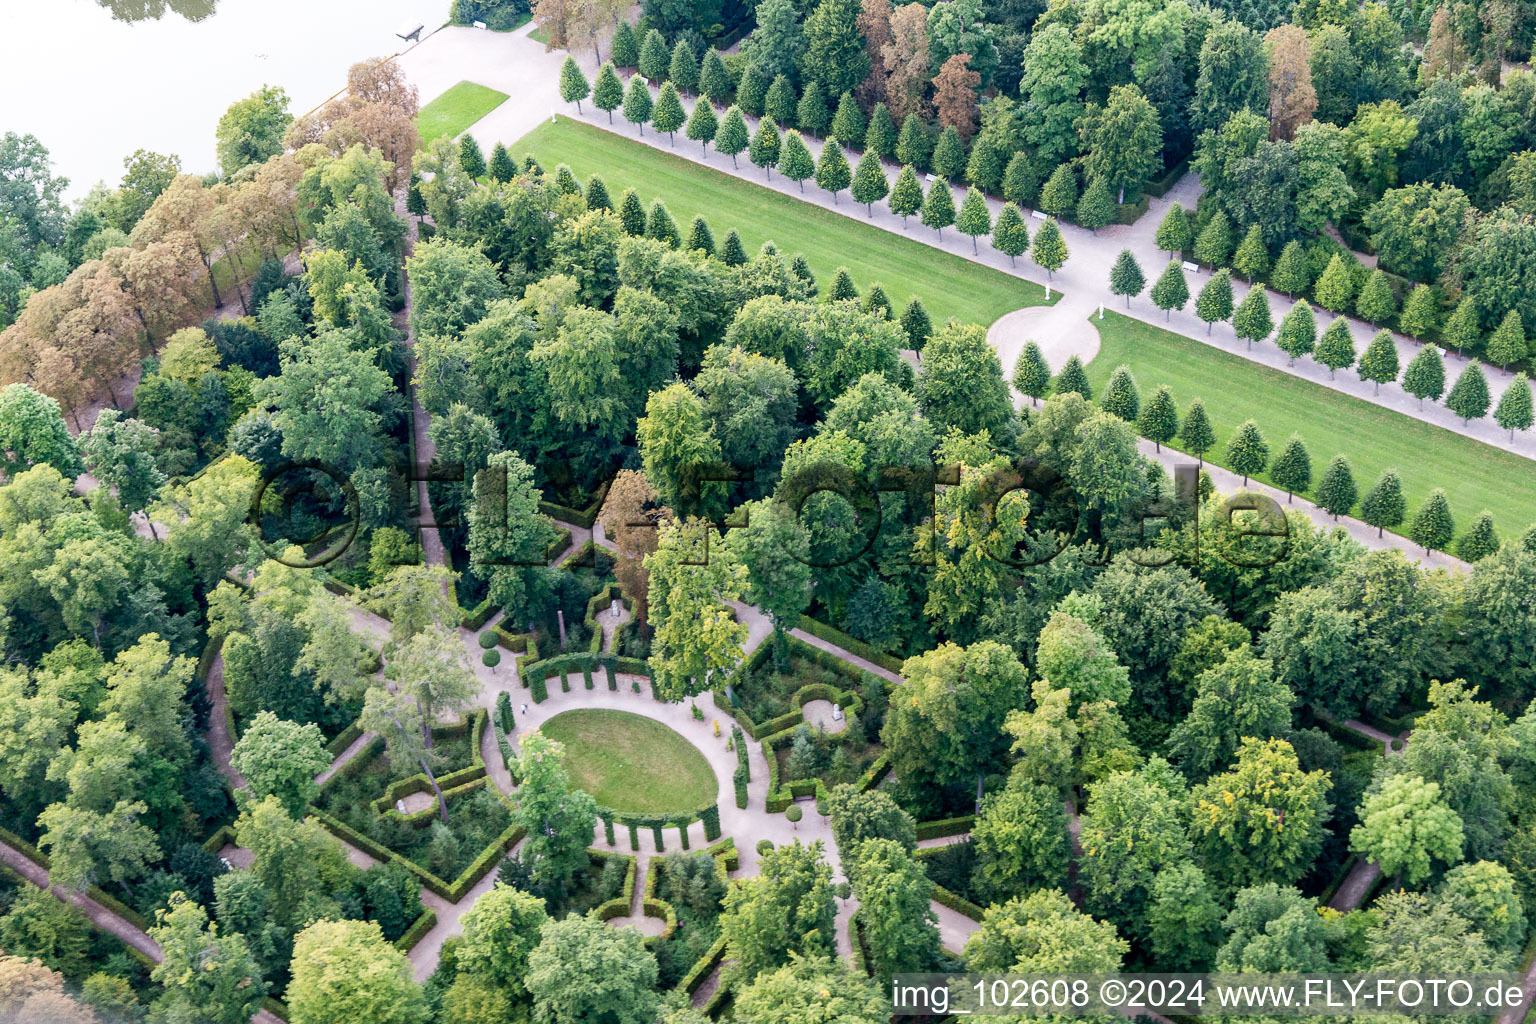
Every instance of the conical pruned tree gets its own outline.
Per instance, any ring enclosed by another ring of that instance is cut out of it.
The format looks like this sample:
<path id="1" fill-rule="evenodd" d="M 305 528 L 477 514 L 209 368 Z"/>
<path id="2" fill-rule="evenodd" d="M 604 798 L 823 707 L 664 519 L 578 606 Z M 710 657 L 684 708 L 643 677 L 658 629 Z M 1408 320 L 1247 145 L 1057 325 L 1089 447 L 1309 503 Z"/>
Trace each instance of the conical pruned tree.
<path id="1" fill-rule="evenodd" d="M 1101 399 L 1100 404 L 1104 411 L 1125 421 L 1135 423 L 1140 411 L 1140 395 L 1135 379 L 1128 366 L 1119 365 L 1112 373 Z"/>
<path id="2" fill-rule="evenodd" d="M 1161 276 L 1153 286 L 1150 295 L 1154 305 L 1165 311 L 1165 320 L 1171 320 L 1171 312 L 1176 309 L 1182 310 L 1189 300 L 1189 291 L 1181 263 L 1175 260 L 1170 262 Z"/>
<path id="3" fill-rule="evenodd" d="M 1224 268 L 1216 271 L 1202 288 L 1196 300 L 1195 309 L 1196 315 L 1203 321 L 1207 323 L 1209 335 L 1215 322 L 1221 322 L 1233 317 L 1234 300 L 1230 276 Z"/>
<path id="4" fill-rule="evenodd" d="M 1403 388 L 1417 398 L 1422 410 L 1425 397 L 1437 402 L 1445 390 L 1445 370 L 1443 361 L 1436 347 L 1430 346 L 1421 349 L 1410 362 L 1403 376 Z"/>
<path id="5" fill-rule="evenodd" d="M 1356 358 L 1355 344 L 1347 321 L 1343 318 L 1335 318 L 1324 331 L 1316 347 L 1315 358 L 1329 369 L 1330 379 L 1334 379 L 1336 370 L 1354 365 Z"/>
<path id="6" fill-rule="evenodd" d="M 882 164 L 878 156 L 866 149 L 856 168 L 850 190 L 855 201 L 866 204 L 868 218 L 872 218 L 872 204 L 888 196 L 890 187 Z"/>
<path id="7" fill-rule="evenodd" d="M 1263 471 L 1269 461 L 1269 447 L 1256 422 L 1250 418 L 1235 431 L 1226 448 L 1226 456 L 1231 469 L 1243 476 L 1243 486 L 1247 485 L 1249 477 Z"/>
<path id="8" fill-rule="evenodd" d="M 1431 550 L 1444 550 L 1450 543 L 1455 533 L 1455 524 L 1448 499 L 1443 489 L 1435 488 L 1416 512 L 1410 525 L 1410 538 L 1427 552 Z"/>
<path id="9" fill-rule="evenodd" d="M 1281 452 L 1275 459 L 1270 468 L 1270 476 L 1275 485 L 1288 492 L 1288 505 L 1295 494 L 1305 492 L 1312 480 L 1312 468 L 1309 454 L 1303 441 L 1299 435 L 1292 434 Z"/>
<path id="10" fill-rule="evenodd" d="M 1144 407 L 1138 420 L 1138 431 L 1146 438 L 1154 441 L 1157 451 L 1161 452 L 1161 445 L 1172 441 L 1178 435 L 1179 423 L 1176 405 L 1170 389 L 1166 385 L 1158 387 Z"/>
<path id="11" fill-rule="evenodd" d="M 1031 399 L 1031 404 L 1038 404 L 1038 400 L 1049 392 L 1051 375 L 1049 368 L 1037 342 L 1030 338 L 1026 343 L 1015 364 L 1011 382 L 1014 388 Z"/>
<path id="12" fill-rule="evenodd" d="M 916 214 L 921 210 L 923 202 L 923 191 L 912 164 L 902 166 L 890 195 L 889 206 L 892 212 L 902 217 L 904 230 L 908 217 Z"/>
<path id="13" fill-rule="evenodd" d="M 1401 480 L 1396 470 L 1388 468 L 1381 476 L 1361 502 L 1361 517 L 1364 522 L 1378 528 L 1378 537 L 1382 536 L 1385 528 L 1396 528 L 1406 519 L 1407 505 L 1402 489 Z"/>
<path id="14" fill-rule="evenodd" d="M 999 213 L 992 232 L 992 244 L 995 249 L 1010 257 L 1010 266 L 1016 266 L 1016 257 L 1027 251 L 1029 240 L 1028 229 L 1017 206 L 1011 202 L 1007 202 Z"/>
<path id="15" fill-rule="evenodd" d="M 1125 298 L 1129 310 L 1131 297 L 1139 294 L 1145 287 L 1146 283 L 1144 274 L 1133 253 L 1128 249 L 1123 249 L 1117 257 L 1110 273 L 1109 281 L 1111 293 Z"/>
<path id="16" fill-rule="evenodd" d="M 1351 467 L 1347 458 L 1341 454 L 1332 458 L 1317 487 L 1317 502 L 1319 506 L 1329 512 L 1336 521 L 1340 514 L 1348 514 L 1355 504 L 1357 497 L 1357 490 Z"/>

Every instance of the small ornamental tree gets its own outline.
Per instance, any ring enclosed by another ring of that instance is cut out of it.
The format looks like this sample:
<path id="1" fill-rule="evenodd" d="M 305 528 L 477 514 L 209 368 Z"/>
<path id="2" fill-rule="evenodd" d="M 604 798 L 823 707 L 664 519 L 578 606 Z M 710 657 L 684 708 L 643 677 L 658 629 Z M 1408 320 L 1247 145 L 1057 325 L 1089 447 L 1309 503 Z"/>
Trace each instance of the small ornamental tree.
<path id="1" fill-rule="evenodd" d="M 992 232 L 992 245 L 996 250 L 1010 257 L 1010 266 L 1016 266 L 1016 257 L 1027 251 L 1029 240 L 1028 230 L 1017 205 L 1012 202 L 1006 202 L 998 216 Z"/>
<path id="2" fill-rule="evenodd" d="M 1188 249 L 1192 241 L 1192 230 L 1187 216 L 1180 203 L 1174 201 L 1158 226 L 1155 237 L 1156 248 L 1172 253 L 1176 256 Z"/>
<path id="3" fill-rule="evenodd" d="M 646 228 L 646 217 L 644 208 L 637 192 L 633 188 L 625 190 L 621 198 L 619 213 L 620 222 L 626 234 L 633 236 L 644 236 Z"/>
<path id="4" fill-rule="evenodd" d="M 720 123 L 714 139 L 716 150 L 731 157 L 734 169 L 739 166 L 737 160 L 738 155 L 747 149 L 750 143 L 749 132 L 741 109 L 734 105 L 727 109 Z"/>
<path id="5" fill-rule="evenodd" d="M 1319 482 L 1317 489 L 1317 503 L 1337 520 L 1339 515 L 1349 513 L 1357 500 L 1357 490 L 1350 464 L 1346 457 L 1341 454 L 1332 459 Z"/>
<path id="6" fill-rule="evenodd" d="M 872 153 L 882 161 L 894 160 L 897 141 L 897 130 L 885 102 L 877 102 L 872 112 L 864 136 L 864 149 L 866 153 Z"/>
<path id="7" fill-rule="evenodd" d="M 1040 179 L 1033 162 L 1025 152 L 1020 151 L 1013 154 L 1005 168 L 1002 187 L 1004 198 L 1008 201 L 1028 207 L 1036 200 L 1040 187 Z"/>
<path id="8" fill-rule="evenodd" d="M 1142 291 L 1146 283 L 1144 275 L 1133 253 L 1128 249 L 1123 249 L 1118 256 L 1111 270 L 1109 281 L 1111 293 L 1126 298 L 1126 308 L 1130 308 L 1130 299 Z"/>
<path id="9" fill-rule="evenodd" d="M 1233 315 L 1233 295 L 1230 277 L 1228 271 L 1224 268 L 1216 271 L 1202 288 L 1196 300 L 1195 307 L 1196 316 L 1208 324 L 1208 336 L 1215 322 L 1225 321 Z"/>
<path id="10" fill-rule="evenodd" d="M 1286 293 L 1289 301 L 1298 293 L 1304 292 L 1312 285 L 1312 279 L 1310 266 L 1300 242 L 1293 240 L 1285 245 L 1270 277 L 1269 283 L 1278 290 Z"/>
<path id="11" fill-rule="evenodd" d="M 644 136 L 644 125 L 650 121 L 653 108 L 653 101 L 645 80 L 642 76 L 637 76 L 631 78 L 625 94 L 621 112 L 626 121 L 637 126 L 640 136 Z"/>
<path id="12" fill-rule="evenodd" d="M 1179 437 L 1188 451 L 1197 455 L 1197 459 L 1203 467 L 1203 456 L 1215 443 L 1214 431 L 1201 401 L 1197 399 L 1192 402 L 1181 427 Z"/>
<path id="13" fill-rule="evenodd" d="M 1520 372 L 1504 392 L 1495 410 L 1494 417 L 1501 427 L 1509 431 L 1511 441 L 1515 430 L 1528 430 L 1533 424 L 1533 404 L 1532 393 L 1528 378 Z"/>
<path id="14" fill-rule="evenodd" d="M 693 220 L 685 249 L 690 251 L 697 250 L 702 251 L 711 256 L 715 255 L 715 243 L 712 231 L 709 226 L 706 219 L 701 215 L 697 215 Z"/>
<path id="15" fill-rule="evenodd" d="M 669 65 L 669 80 L 685 94 L 690 94 L 698 89 L 699 65 L 696 56 L 690 44 L 684 39 L 679 38 L 672 52 Z"/>
<path id="16" fill-rule="evenodd" d="M 872 218 L 872 204 L 883 199 L 888 195 L 890 188 L 882 163 L 877 155 L 866 149 L 857 166 L 851 186 L 851 194 L 855 201 L 865 203 L 867 210 L 867 216 Z"/>
<path id="17" fill-rule="evenodd" d="M 1356 353 L 1353 337 L 1346 319 L 1341 317 L 1334 319 L 1324 331 L 1316 347 L 1315 354 L 1316 360 L 1329 368 L 1330 379 L 1334 379 L 1336 369 L 1350 367 L 1355 363 Z"/>
<path id="18" fill-rule="evenodd" d="M 1475 563 L 1497 552 L 1500 547 L 1500 543 L 1491 512 L 1484 510 L 1479 515 L 1471 527 L 1457 542 L 1456 551 L 1458 558 L 1469 563 Z"/>
<path id="19" fill-rule="evenodd" d="M 599 71 L 594 85 L 593 100 L 595 107 L 609 114 L 610 124 L 613 124 L 613 112 L 622 105 L 624 98 L 624 87 L 615 69 L 614 64 L 610 61 L 603 64 Z"/>
<path id="20" fill-rule="evenodd" d="M 1380 384 L 1396 381 L 1400 369 L 1398 353 L 1390 332 L 1383 330 L 1377 332 L 1361 357 L 1358 370 L 1361 379 L 1372 381 L 1375 386 L 1374 393 L 1379 393 Z"/>
<path id="21" fill-rule="evenodd" d="M 1507 313 L 1499 325 L 1489 337 L 1486 352 L 1489 361 L 1500 364 L 1502 370 L 1507 370 L 1510 363 L 1522 360 L 1527 355 L 1527 341 L 1522 319 L 1518 310 L 1512 308 Z"/>
<path id="22" fill-rule="evenodd" d="M 1355 301 L 1355 313 L 1373 326 L 1388 320 L 1397 312 L 1396 296 L 1384 271 L 1377 269 L 1370 275 Z"/>
<path id="23" fill-rule="evenodd" d="M 958 131 L 950 124 L 940 134 L 932 154 L 932 167 L 935 174 L 949 181 L 961 180 L 965 177 L 966 159 L 964 144 Z"/>
<path id="24" fill-rule="evenodd" d="M 1410 362 L 1403 376 L 1403 388 L 1417 398 L 1421 410 L 1425 398 L 1435 401 L 1439 400 L 1445 389 L 1445 368 L 1438 349 L 1432 345 L 1421 349 Z"/>
<path id="25" fill-rule="evenodd" d="M 1274 327 L 1265 289 L 1260 286 L 1252 286 L 1235 312 L 1233 318 L 1234 333 L 1239 338 L 1246 340 L 1250 350 L 1254 341 L 1260 341 L 1268 337 Z"/>
<path id="26" fill-rule="evenodd" d="M 818 82 L 810 82 L 805 87 L 798 104 L 796 112 L 797 126 L 801 131 L 809 133 L 814 137 L 825 135 L 830 127 L 831 115 L 824 92 Z"/>
<path id="27" fill-rule="evenodd" d="M 837 195 L 843 188 L 848 188 L 851 182 L 851 172 L 839 140 L 835 137 L 829 136 L 824 144 L 816 167 L 815 176 L 816 184 L 833 194 L 834 204 L 837 204 Z"/>
<path id="28" fill-rule="evenodd" d="M 1435 488 L 1416 512 L 1410 525 L 1410 539 L 1424 548 L 1426 554 L 1430 550 L 1444 550 L 1450 543 L 1455 533 L 1455 525 L 1448 499 L 1443 489 Z"/>
<path id="29" fill-rule="evenodd" d="M 900 325 L 907 336 L 911 348 L 917 352 L 921 352 L 932 333 L 932 324 L 931 319 L 920 299 L 914 296 L 909 302 L 900 319 Z"/>
<path id="30" fill-rule="evenodd" d="M 611 63 L 619 67 L 631 68 L 637 65 L 639 58 L 640 42 L 636 37 L 635 28 L 625 19 L 620 19 L 610 44 Z"/>
<path id="31" fill-rule="evenodd" d="M 1269 269 L 1269 258 L 1259 223 L 1254 223 L 1250 227 L 1233 255 L 1233 268 L 1251 283 L 1261 283 Z"/>
<path id="32" fill-rule="evenodd" d="M 1340 254 L 1334 253 L 1315 286 L 1314 293 L 1319 305 L 1336 314 L 1343 314 L 1348 309 L 1354 293 L 1354 275 Z"/>
<path id="33" fill-rule="evenodd" d="M 744 266 L 748 261 L 742 242 L 738 233 L 735 229 L 730 229 L 720 250 L 720 259 L 726 266 Z"/>
<path id="34" fill-rule="evenodd" d="M 991 216 L 985 197 L 977 187 L 971 186 L 967 190 L 956 219 L 956 229 L 973 238 L 973 254 L 979 254 L 978 239 L 980 235 L 989 234 L 992 229 Z"/>
<path id="35" fill-rule="evenodd" d="M 571 55 L 567 54 L 561 66 L 559 85 L 561 96 L 568 103 L 574 102 L 578 107 L 578 113 L 582 112 L 581 103 L 591 92 L 590 84 Z"/>
<path id="36" fill-rule="evenodd" d="M 772 120 L 781 130 L 795 126 L 796 100 L 793 86 L 785 75 L 779 74 L 771 84 L 764 98 L 764 116 Z"/>
<path id="37" fill-rule="evenodd" d="M 701 142 L 701 152 L 706 154 L 709 143 L 715 139 L 719 125 L 714 109 L 707 96 L 703 96 L 695 105 L 686 125 L 686 135 L 692 141 Z"/>
<path id="38" fill-rule="evenodd" d="M 1255 421 L 1249 418 L 1235 431 L 1226 448 L 1226 456 L 1231 469 L 1242 475 L 1244 487 L 1248 482 L 1248 477 L 1262 472 L 1268 464 L 1269 450 L 1266 440 Z"/>
<path id="39" fill-rule="evenodd" d="M 717 102 L 728 102 L 735 85 L 734 81 L 718 51 L 712 48 L 706 54 L 700 70 L 699 87 L 702 94 Z"/>
<path id="40" fill-rule="evenodd" d="M 1092 389 L 1080 358 L 1074 353 L 1068 359 L 1053 384 L 1053 391 L 1060 396 L 1074 391 L 1086 400 L 1092 400 Z"/>
<path id="41" fill-rule="evenodd" d="M 1368 524 L 1378 528 L 1378 537 L 1382 536 L 1385 528 L 1396 528 L 1406 519 L 1407 505 L 1402 489 L 1401 480 L 1396 470 L 1388 468 L 1361 501 L 1361 519 Z"/>
<path id="42" fill-rule="evenodd" d="M 1288 505 L 1295 493 L 1305 492 L 1312 480 L 1312 469 L 1309 455 L 1303 440 L 1294 433 L 1270 467 L 1270 475 L 1275 485 L 1288 492 Z"/>
<path id="43" fill-rule="evenodd" d="M 1048 271 L 1048 281 L 1052 278 L 1053 273 L 1065 263 L 1069 256 L 1067 247 L 1056 221 L 1049 218 L 1035 234 L 1031 250 L 1031 257 L 1035 263 Z"/>
<path id="44" fill-rule="evenodd" d="M 783 176 L 797 183 L 803 193 L 805 180 L 815 174 L 815 163 L 799 132 L 792 129 L 785 134 L 778 163 L 778 168 Z"/>
<path id="45" fill-rule="evenodd" d="M 664 38 L 658 29 L 652 28 L 646 35 L 641 45 L 637 66 L 640 75 L 652 83 L 658 83 L 666 77 L 670 64 L 670 53 L 666 46 Z"/>
<path id="46" fill-rule="evenodd" d="M 890 194 L 889 205 L 892 212 L 902 217 L 904 230 L 908 217 L 917 214 L 923 207 L 923 190 L 912 164 L 907 164 L 902 167 Z"/>
<path id="47" fill-rule="evenodd" d="M 771 181 L 771 171 L 779 162 L 781 146 L 778 132 L 771 119 L 765 118 L 760 121 L 758 128 L 751 141 L 749 151 L 749 159 L 752 164 L 764 169 L 767 179 Z"/>
<path id="48" fill-rule="evenodd" d="M 1293 365 L 1296 358 L 1309 354 L 1314 350 L 1316 339 L 1316 323 L 1310 304 L 1303 299 L 1296 302 L 1283 318 L 1277 337 L 1277 346 L 1288 355 L 1288 365 Z"/>
<path id="49" fill-rule="evenodd" d="M 939 177 L 930 187 L 924 201 L 921 219 L 924 225 L 935 229 L 940 240 L 942 240 L 942 228 L 955 224 L 955 208 L 952 194 L 947 180 Z"/>
<path id="50" fill-rule="evenodd" d="M 1489 388 L 1480 364 L 1474 361 L 1468 364 L 1459 377 L 1446 399 L 1447 406 L 1463 418 L 1464 426 L 1473 418 L 1480 418 L 1488 412 L 1491 402 Z"/>
<path id="51" fill-rule="evenodd" d="M 1151 289 L 1150 296 L 1154 304 L 1165 311 L 1165 320 L 1171 320 L 1171 312 L 1175 309 L 1181 309 L 1188 303 L 1189 291 L 1181 263 L 1176 260 L 1170 262 L 1161 276 Z"/>
<path id="52" fill-rule="evenodd" d="M 1031 399 L 1032 406 L 1049 392 L 1051 375 L 1048 365 L 1036 340 L 1028 339 L 1015 364 L 1011 382 L 1014 388 Z"/>
<path id="53" fill-rule="evenodd" d="M 1161 452 L 1161 444 L 1171 442 L 1177 435 L 1179 427 L 1178 414 L 1171 390 L 1165 386 L 1159 386 L 1142 409 L 1138 422 L 1138 429 L 1143 437 L 1154 441 L 1157 451 Z"/>
<path id="54" fill-rule="evenodd" d="M 1063 164 L 1057 167 L 1040 191 L 1038 202 L 1039 209 L 1056 218 L 1067 217 L 1075 212 L 1078 196 L 1076 177 L 1071 165 Z"/>
<path id="55" fill-rule="evenodd" d="M 1429 285 L 1419 284 L 1410 293 L 1399 318 L 1399 326 L 1403 333 L 1417 341 L 1422 341 L 1435 332 L 1439 324 L 1440 314 L 1439 301 L 1433 288 Z"/>
<path id="56" fill-rule="evenodd" d="M 662 85 L 657 98 L 651 121 L 657 131 L 667 133 L 669 137 L 669 144 L 675 145 L 675 133 L 685 122 L 685 113 L 676 87 L 669 81 Z"/>
<path id="57" fill-rule="evenodd" d="M 1229 220 L 1224 212 L 1218 211 L 1196 237 L 1193 253 L 1196 262 L 1205 264 L 1211 268 L 1228 265 L 1233 245 L 1232 228 Z"/>
<path id="58" fill-rule="evenodd" d="M 460 142 L 460 149 L 459 160 L 461 169 L 471 177 L 478 180 L 486 174 L 487 165 L 480 147 L 472 135 L 465 133 Z"/>
<path id="59" fill-rule="evenodd" d="M 1140 411 L 1140 401 L 1139 390 L 1129 367 L 1121 364 L 1113 371 L 1102 396 L 1100 404 L 1104 411 L 1123 420 L 1134 423 Z"/>
<path id="60" fill-rule="evenodd" d="M 664 202 L 658 199 L 653 202 L 648 213 L 645 233 L 647 237 L 664 242 L 673 248 L 678 248 L 682 240 L 677 224 Z"/>
<path id="61" fill-rule="evenodd" d="M 1091 233 L 1096 234 L 1097 228 L 1108 225 L 1114 218 L 1116 202 L 1108 184 L 1103 178 L 1096 178 L 1091 182 L 1076 206 L 1076 220 L 1079 225 L 1090 229 Z"/>
<path id="62" fill-rule="evenodd" d="M 856 149 L 866 149 L 865 136 L 867 126 L 863 112 L 850 92 L 845 91 L 839 98 L 837 108 L 832 120 L 831 133 L 844 144 Z"/>
<path id="63" fill-rule="evenodd" d="M 847 267 L 839 266 L 835 272 L 833 282 L 827 294 L 827 301 L 833 302 L 855 300 L 860 296 L 858 290 Z"/>
<path id="64" fill-rule="evenodd" d="M 1470 296 L 1464 296 L 1455 309 L 1450 319 L 1442 330 L 1442 339 L 1446 344 L 1456 348 L 1459 358 L 1462 354 L 1464 349 L 1475 345 L 1480 336 L 1479 315 L 1476 304 Z"/>

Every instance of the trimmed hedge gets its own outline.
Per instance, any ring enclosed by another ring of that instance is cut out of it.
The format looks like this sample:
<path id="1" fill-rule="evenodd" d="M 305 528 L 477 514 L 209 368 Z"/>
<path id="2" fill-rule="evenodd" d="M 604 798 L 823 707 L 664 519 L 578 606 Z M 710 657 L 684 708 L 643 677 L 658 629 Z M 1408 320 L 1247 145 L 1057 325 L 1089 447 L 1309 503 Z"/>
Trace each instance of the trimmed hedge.
<path id="1" fill-rule="evenodd" d="M 718 808 L 718 804 L 712 804 L 702 810 L 700 817 L 703 823 L 706 841 L 711 842 L 720 838 L 721 831 Z M 686 827 L 684 830 L 686 838 Z"/>
<path id="2" fill-rule="evenodd" d="M 950 891 L 935 884 L 931 896 L 933 900 L 944 906 L 978 922 L 982 920 L 984 912 L 982 908 Z"/>
<path id="3" fill-rule="evenodd" d="M 345 750 L 363 734 L 363 728 L 355 721 L 329 742 L 326 748 L 333 758 L 340 756 Z"/>
<path id="4" fill-rule="evenodd" d="M 540 500 L 538 506 L 540 512 L 558 521 L 590 529 L 596 521 L 607 495 L 610 481 L 605 481 L 599 488 L 592 502 L 585 509 L 576 509 L 546 501 Z"/>
<path id="5" fill-rule="evenodd" d="M 653 950 L 671 939 L 677 928 L 677 918 L 675 910 L 670 903 L 658 899 L 646 898 L 642 903 L 643 916 L 662 919 L 665 923 L 663 930 L 660 934 L 646 938 L 645 945 Z"/>
<path id="6" fill-rule="evenodd" d="M 94 885 L 86 887 L 85 894 L 109 911 L 115 914 L 142 931 L 147 931 L 151 924 L 143 915 Z M 33 845 L 7 829 L 0 827 L 0 840 L 14 849 L 36 865 L 46 870 L 52 869 L 49 858 Z"/>
<path id="7" fill-rule="evenodd" d="M 286 1004 L 269 995 L 263 998 L 261 1005 L 264 1009 L 278 1018 L 286 1022 L 290 1019 L 288 1009 Z"/>
<path id="8" fill-rule="evenodd" d="M 703 982 L 723 961 L 726 949 L 726 939 L 723 934 L 690 969 L 679 982 L 675 990 L 691 997 Z"/>
<path id="9" fill-rule="evenodd" d="M 1185 157 L 1159 177 L 1149 181 L 1143 186 L 1143 190 L 1146 194 L 1160 198 L 1166 195 L 1176 182 L 1189 171 L 1189 157 Z"/>
<path id="10" fill-rule="evenodd" d="M 205 851 L 216 855 L 226 845 L 232 845 L 236 842 L 234 829 L 232 825 L 223 825 L 201 844 Z"/>
<path id="11" fill-rule="evenodd" d="M 613 600 L 618 599 L 629 612 L 633 613 L 633 603 L 623 595 L 622 590 L 617 583 L 611 583 L 592 596 L 587 605 L 583 620 L 589 631 L 588 652 L 595 655 L 601 653 L 603 634 L 603 630 L 599 620 L 602 611 L 610 606 Z M 589 541 L 586 546 L 591 547 L 593 542 Z"/>
<path id="12" fill-rule="evenodd" d="M 920 841 L 969 833 L 974 825 L 975 818 L 974 814 L 917 823 L 916 828 L 916 839 Z"/>
<path id="13" fill-rule="evenodd" d="M 588 850 L 590 860 L 605 862 L 614 858 L 623 858 L 627 863 L 625 878 L 620 895 L 597 906 L 591 912 L 603 922 L 628 915 L 633 899 L 637 870 L 637 860 L 632 856 L 595 850 Z"/>
<path id="14" fill-rule="evenodd" d="M 856 971 L 865 977 L 872 976 L 868 961 L 867 952 L 864 947 L 862 929 L 859 919 L 859 911 L 855 912 L 850 918 L 848 927 L 852 961 Z"/>
<path id="15" fill-rule="evenodd" d="M 714 858 L 717 870 L 723 881 L 728 881 L 729 873 L 739 869 L 739 856 L 733 837 L 726 837 L 711 845 L 704 851 Z"/>
<path id="16" fill-rule="evenodd" d="M 740 809 L 747 809 L 749 798 L 746 774 L 739 765 L 733 774 L 733 783 L 736 806 Z"/>
<path id="17" fill-rule="evenodd" d="M 475 609 L 464 612 L 461 621 L 461 626 L 465 629 L 477 631 L 486 624 L 498 608 L 491 598 L 487 597 Z"/>
<path id="18" fill-rule="evenodd" d="M 394 944 L 397 949 L 403 953 L 407 953 L 438 923 L 435 911 L 430 908 L 424 908 L 423 912 L 400 937 Z"/>
<path id="19" fill-rule="evenodd" d="M 745 742 L 745 735 L 740 725 L 732 725 L 732 737 L 733 745 L 738 756 L 738 763 L 744 782 L 750 782 L 750 769 L 749 758 Z"/>
<path id="20" fill-rule="evenodd" d="M 853 654 L 894 673 L 899 673 L 903 663 L 902 659 L 881 651 L 866 643 L 830 625 L 802 614 L 797 625 L 798 628 L 820 639 L 834 644 Z"/>
<path id="21" fill-rule="evenodd" d="M 310 815 L 335 836 L 382 862 L 396 861 L 418 878 L 424 887 L 452 903 L 456 903 L 487 874 L 500 858 L 525 836 L 524 830 L 518 825 L 511 826 L 491 844 L 451 883 L 446 881 L 407 858 L 379 844 L 325 813 L 311 808 Z"/>

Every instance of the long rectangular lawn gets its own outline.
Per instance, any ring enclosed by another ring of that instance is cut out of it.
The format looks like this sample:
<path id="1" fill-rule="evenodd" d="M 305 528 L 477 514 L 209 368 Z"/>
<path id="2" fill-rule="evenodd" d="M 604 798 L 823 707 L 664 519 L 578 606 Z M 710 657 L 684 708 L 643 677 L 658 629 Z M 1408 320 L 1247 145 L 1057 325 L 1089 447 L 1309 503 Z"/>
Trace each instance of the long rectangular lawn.
<path id="1" fill-rule="evenodd" d="M 601 175 L 616 205 L 624 189 L 634 188 L 647 206 L 657 197 L 664 201 L 685 237 L 696 214 L 707 218 L 718 245 L 734 227 L 750 254 L 771 239 L 783 254 L 804 252 L 822 288 L 828 286 L 839 265 L 847 267 L 862 295 L 872 282 L 880 282 L 898 314 L 914 294 L 920 297 L 936 326 L 949 318 L 988 324 L 1010 310 L 1044 303 L 1044 289 L 1037 285 L 667 153 L 566 117 L 555 123 L 545 122 L 508 148 L 517 161 L 530 152 L 547 172 L 565 162 L 583 182 L 593 173 Z M 695 145 L 679 138 L 678 145 Z"/>
<path id="2" fill-rule="evenodd" d="M 1484 508 L 1492 512 L 1502 537 L 1515 536 L 1536 520 L 1536 465 L 1530 460 L 1441 428 L 1136 320 L 1107 311 L 1103 321 L 1095 321 L 1102 347 L 1087 369 L 1097 398 L 1115 367 L 1124 364 L 1133 371 L 1144 403 L 1159 385 L 1171 388 L 1182 418 L 1192 399 L 1202 400 L 1218 438 L 1207 459 L 1225 466 L 1225 447 L 1233 431 L 1250 417 L 1258 423 L 1275 458 L 1294 431 L 1303 439 L 1313 462 L 1313 488 L 1329 462 L 1337 453 L 1348 457 L 1362 499 L 1385 468 L 1396 468 L 1402 479 L 1411 517 L 1427 494 L 1437 486 L 1447 491 L 1459 535 Z"/>

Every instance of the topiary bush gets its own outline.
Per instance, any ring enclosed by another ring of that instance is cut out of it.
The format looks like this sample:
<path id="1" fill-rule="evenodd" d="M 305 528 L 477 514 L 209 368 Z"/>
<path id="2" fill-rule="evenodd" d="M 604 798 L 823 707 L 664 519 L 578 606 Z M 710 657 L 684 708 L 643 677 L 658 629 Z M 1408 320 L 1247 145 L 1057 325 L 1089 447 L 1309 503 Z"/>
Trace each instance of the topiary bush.
<path id="1" fill-rule="evenodd" d="M 756 850 L 759 856 L 764 856 L 771 852 L 775 849 L 775 845 L 771 840 L 765 839 L 757 841 Z"/>
<path id="2" fill-rule="evenodd" d="M 479 634 L 478 641 L 481 649 L 488 650 L 497 646 L 498 639 L 494 631 L 487 630 Z"/>
<path id="3" fill-rule="evenodd" d="M 499 651 L 495 649 L 490 649 L 483 652 L 482 659 L 482 663 L 487 667 L 494 669 L 501 662 L 501 655 Z"/>

